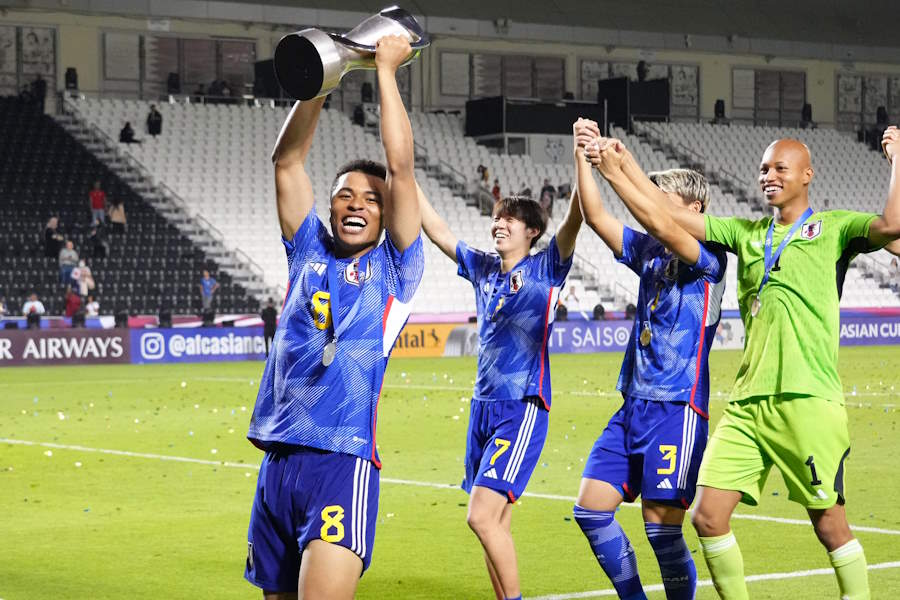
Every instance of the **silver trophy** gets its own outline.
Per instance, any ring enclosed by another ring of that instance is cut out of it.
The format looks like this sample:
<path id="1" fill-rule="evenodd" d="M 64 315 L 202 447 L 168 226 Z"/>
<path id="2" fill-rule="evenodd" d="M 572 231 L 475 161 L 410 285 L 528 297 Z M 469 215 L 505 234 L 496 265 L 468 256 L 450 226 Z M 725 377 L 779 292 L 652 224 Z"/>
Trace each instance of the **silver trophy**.
<path id="1" fill-rule="evenodd" d="M 286 35 L 279 41 L 274 54 L 274 67 L 279 83 L 286 92 L 296 99 L 307 100 L 326 95 L 337 87 L 343 75 L 352 69 L 375 69 L 375 43 L 385 35 L 400 35 L 408 38 L 413 51 L 402 65 L 408 64 L 418 56 L 422 49 L 430 45 L 430 37 L 410 13 L 396 6 L 391 6 L 368 18 L 346 34 L 327 33 L 315 28 L 306 29 Z"/>

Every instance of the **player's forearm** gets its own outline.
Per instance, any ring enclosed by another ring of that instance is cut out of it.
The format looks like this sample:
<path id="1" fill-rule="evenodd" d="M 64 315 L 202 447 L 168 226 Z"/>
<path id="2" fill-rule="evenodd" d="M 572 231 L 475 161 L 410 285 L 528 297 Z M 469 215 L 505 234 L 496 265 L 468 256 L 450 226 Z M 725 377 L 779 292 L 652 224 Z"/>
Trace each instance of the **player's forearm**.
<path id="1" fill-rule="evenodd" d="M 576 189 L 580 205 L 580 209 L 584 219 L 588 224 L 595 228 L 611 217 L 604 205 L 601 193 L 593 174 L 591 165 L 585 160 L 583 152 L 580 148 L 575 154 L 576 172 Z"/>
<path id="2" fill-rule="evenodd" d="M 893 239 L 900 237 L 900 155 L 894 155 L 891 161 L 891 176 L 889 186 L 888 196 L 883 216 L 888 225 L 888 235 Z"/>
<path id="3" fill-rule="evenodd" d="M 580 148 L 576 153 L 577 189 L 580 207 L 584 220 L 612 251 L 616 256 L 620 256 L 622 252 L 623 224 L 605 209 L 599 187 L 593 175 L 591 166 L 584 158 L 583 152 Z"/>
<path id="4" fill-rule="evenodd" d="M 308 101 L 295 103 L 284 123 L 276 141 L 272 154 L 272 161 L 277 165 L 286 165 L 294 163 L 302 164 L 306 159 L 311 146 L 321 110 L 324 102 L 324 96 Z"/>
<path id="5" fill-rule="evenodd" d="M 621 169 L 617 169 L 605 177 L 628 210 L 647 231 L 651 235 L 658 238 L 660 233 L 674 223 L 667 210 L 662 210 L 656 203 L 641 192 L 624 173 Z"/>
<path id="6" fill-rule="evenodd" d="M 414 165 L 414 148 L 412 130 L 408 115 L 400 95 L 396 80 L 396 71 L 386 67 L 377 69 L 377 74 L 380 98 L 381 118 L 381 132 L 388 168 L 392 176 L 407 174 L 412 177 Z"/>
<path id="7" fill-rule="evenodd" d="M 422 228 L 428 238 L 451 259 L 456 261 L 456 251 L 457 239 L 450 229 L 448 225 L 435 210 L 417 184 L 418 198 L 422 224 Z"/>
<path id="8" fill-rule="evenodd" d="M 667 212 L 671 219 L 696 239 L 700 241 L 706 241 L 705 219 L 702 214 L 677 206 L 668 199 L 663 191 L 656 186 L 643 171 L 630 152 L 626 150 L 622 166 L 622 171 L 628 179 L 647 200 L 651 202 L 651 210 Z"/>
<path id="9" fill-rule="evenodd" d="M 572 190 L 567 212 L 556 232 L 557 245 L 560 255 L 563 259 L 567 259 L 574 253 L 576 242 L 578 232 L 583 222 L 583 216 L 581 211 L 579 195 L 577 187 Z"/>

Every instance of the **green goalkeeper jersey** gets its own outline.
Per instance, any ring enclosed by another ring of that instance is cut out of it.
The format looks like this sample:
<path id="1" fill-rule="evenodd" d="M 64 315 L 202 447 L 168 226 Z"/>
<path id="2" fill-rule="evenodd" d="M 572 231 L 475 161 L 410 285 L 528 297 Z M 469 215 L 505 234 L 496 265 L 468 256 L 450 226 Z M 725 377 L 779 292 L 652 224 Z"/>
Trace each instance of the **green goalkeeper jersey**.
<path id="1" fill-rule="evenodd" d="M 706 239 L 723 245 L 738 256 L 737 294 L 740 312 L 745 329 L 744 351 L 731 396 L 732 402 L 752 397 L 788 394 L 810 395 L 843 403 L 844 397 L 837 369 L 839 342 L 839 294 L 849 262 L 855 255 L 868 249 L 867 237 L 870 224 L 878 215 L 849 211 L 815 212 L 793 236 L 770 273 L 770 278 L 760 294 L 761 305 L 757 316 L 751 316 L 751 307 L 764 274 L 764 251 L 766 234 L 773 217 L 753 221 L 737 218 L 720 218 L 706 215 Z M 773 253 L 792 226 L 776 224 L 773 237 Z"/>

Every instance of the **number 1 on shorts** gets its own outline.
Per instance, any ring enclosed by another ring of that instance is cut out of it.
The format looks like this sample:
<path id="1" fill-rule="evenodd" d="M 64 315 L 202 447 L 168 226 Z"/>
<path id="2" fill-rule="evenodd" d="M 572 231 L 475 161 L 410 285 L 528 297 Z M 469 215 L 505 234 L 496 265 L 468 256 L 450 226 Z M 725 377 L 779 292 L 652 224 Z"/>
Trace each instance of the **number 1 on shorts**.
<path id="1" fill-rule="evenodd" d="M 812 486 L 817 486 L 822 484 L 822 481 L 818 478 L 814 462 L 814 458 L 811 454 L 805 463 L 810 469 L 812 478 L 811 483 Z"/>

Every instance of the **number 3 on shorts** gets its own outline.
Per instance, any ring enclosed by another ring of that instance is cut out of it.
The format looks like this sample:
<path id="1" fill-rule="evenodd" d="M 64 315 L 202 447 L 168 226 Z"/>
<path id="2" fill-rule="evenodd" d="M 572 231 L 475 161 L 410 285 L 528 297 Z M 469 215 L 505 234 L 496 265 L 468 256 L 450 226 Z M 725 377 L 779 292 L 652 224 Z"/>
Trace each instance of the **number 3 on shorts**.
<path id="1" fill-rule="evenodd" d="M 657 474 L 664 475 L 673 473 L 675 470 L 677 446 L 673 445 L 660 445 L 659 450 L 662 455 L 662 460 L 670 461 L 668 467 L 657 468 Z"/>
<path id="2" fill-rule="evenodd" d="M 330 505 L 322 509 L 321 516 L 323 523 L 319 533 L 322 540 L 331 543 L 336 543 L 341 541 L 344 537 L 344 526 L 342 522 L 344 515 L 344 508 L 338 505 Z M 330 532 L 333 528 L 334 532 Z"/>

